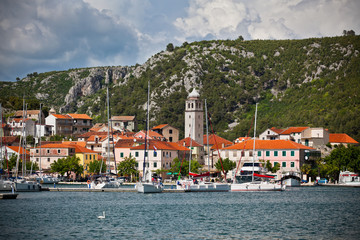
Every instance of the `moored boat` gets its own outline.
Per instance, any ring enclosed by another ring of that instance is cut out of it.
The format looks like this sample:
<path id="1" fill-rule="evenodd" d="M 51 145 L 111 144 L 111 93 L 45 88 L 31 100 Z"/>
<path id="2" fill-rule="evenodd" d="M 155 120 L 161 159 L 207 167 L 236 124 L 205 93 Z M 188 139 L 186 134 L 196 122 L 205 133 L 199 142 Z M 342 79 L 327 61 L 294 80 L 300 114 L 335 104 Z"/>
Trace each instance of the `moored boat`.
<path id="1" fill-rule="evenodd" d="M 292 172 L 287 172 L 281 179 L 284 185 L 286 185 L 288 187 L 296 187 L 300 186 L 301 180 L 301 179 L 298 173 Z"/>

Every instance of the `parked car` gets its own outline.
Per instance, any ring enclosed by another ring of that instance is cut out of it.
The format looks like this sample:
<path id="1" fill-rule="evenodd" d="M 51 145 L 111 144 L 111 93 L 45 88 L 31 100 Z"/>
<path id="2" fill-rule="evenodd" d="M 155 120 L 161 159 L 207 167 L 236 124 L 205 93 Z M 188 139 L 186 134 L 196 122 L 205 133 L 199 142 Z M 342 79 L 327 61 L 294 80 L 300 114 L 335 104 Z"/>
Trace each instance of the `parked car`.
<path id="1" fill-rule="evenodd" d="M 320 178 L 318 181 L 318 183 L 323 184 L 327 184 L 328 182 L 329 181 L 325 178 Z"/>

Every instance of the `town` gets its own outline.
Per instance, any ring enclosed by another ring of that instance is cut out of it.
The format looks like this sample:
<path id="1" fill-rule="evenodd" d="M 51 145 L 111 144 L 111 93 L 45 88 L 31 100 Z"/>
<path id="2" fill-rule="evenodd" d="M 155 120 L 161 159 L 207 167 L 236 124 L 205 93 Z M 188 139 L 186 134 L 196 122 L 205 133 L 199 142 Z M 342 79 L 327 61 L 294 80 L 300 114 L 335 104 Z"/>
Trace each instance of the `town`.
<path id="1" fill-rule="evenodd" d="M 360 144 L 345 133 L 332 133 L 321 127 L 288 127 L 284 129 L 269 128 L 255 137 L 249 136 L 238 137 L 233 143 L 209 131 L 204 120 L 206 110 L 198 92 L 194 88 L 185 103 L 185 139 L 179 139 L 179 130 L 166 123 L 152 127 L 148 130 L 138 130 L 136 116 L 112 116 L 107 123 L 93 123 L 93 119 L 86 114 L 57 114 L 52 108 L 47 117 L 39 110 L 18 111 L 4 122 L 1 129 L 1 156 L 3 169 L 7 168 L 7 161 L 18 156 L 27 162 L 38 166 L 38 172 L 57 176 L 60 172 L 54 172 L 53 165 L 61 159 L 75 156 L 82 168 L 80 173 L 68 172 L 66 177 L 73 180 L 88 179 L 95 173 L 99 174 L 99 167 L 97 172 L 91 169 L 92 162 L 103 163 L 103 173 L 125 176 L 127 181 L 136 181 L 144 177 L 143 168 L 146 158 L 146 168 L 155 176 L 166 182 L 177 180 L 179 166 L 184 159 L 198 162 L 197 168 L 190 170 L 199 174 L 208 172 L 212 179 L 224 179 L 231 182 L 239 174 L 238 169 L 243 173 L 254 167 L 259 174 L 261 169 L 265 169 L 276 180 L 286 179 L 286 176 L 293 175 L 301 182 L 315 181 L 303 170 L 303 166 L 330 154 L 333 146 L 340 145 L 356 145 Z M 119 169 L 122 161 L 135 160 L 136 174 L 129 174 Z M 217 163 L 225 160 L 229 160 L 235 163 L 231 169 L 221 169 Z M 27 136 L 33 136 L 36 143 L 32 146 L 19 139 L 27 139 Z M 65 136 L 59 141 L 49 141 L 50 136 Z M 23 173 L 36 173 L 31 169 L 25 169 L 28 164 L 23 164 Z M 6 169 L 2 174 L 15 173 L 14 169 Z"/>

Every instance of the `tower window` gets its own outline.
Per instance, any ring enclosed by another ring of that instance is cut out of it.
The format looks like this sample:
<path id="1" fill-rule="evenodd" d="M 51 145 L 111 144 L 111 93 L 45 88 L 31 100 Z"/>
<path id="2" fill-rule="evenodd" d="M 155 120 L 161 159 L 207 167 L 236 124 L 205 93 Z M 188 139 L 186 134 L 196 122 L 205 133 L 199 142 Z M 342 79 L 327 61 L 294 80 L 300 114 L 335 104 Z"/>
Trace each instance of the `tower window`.
<path id="1" fill-rule="evenodd" d="M 192 102 L 191 107 L 192 108 L 194 108 L 194 104 Z"/>

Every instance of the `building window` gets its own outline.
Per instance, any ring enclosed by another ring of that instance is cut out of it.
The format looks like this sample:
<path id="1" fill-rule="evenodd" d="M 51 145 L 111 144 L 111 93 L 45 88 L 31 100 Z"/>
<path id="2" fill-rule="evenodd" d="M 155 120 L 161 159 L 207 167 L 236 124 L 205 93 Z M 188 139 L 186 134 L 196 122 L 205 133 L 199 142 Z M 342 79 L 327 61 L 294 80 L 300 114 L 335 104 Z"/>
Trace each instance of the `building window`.
<path id="1" fill-rule="evenodd" d="M 169 154 L 171 158 L 171 151 Z"/>
<path id="2" fill-rule="evenodd" d="M 278 155 L 278 151 L 274 151 L 274 156 L 277 157 Z"/>
<path id="3" fill-rule="evenodd" d="M 278 165 L 280 164 L 278 162 L 274 162 L 274 168 L 277 164 Z"/>
<path id="4" fill-rule="evenodd" d="M 282 151 L 282 156 L 286 156 L 286 151 Z"/>
<path id="5" fill-rule="evenodd" d="M 294 168 L 295 166 L 295 162 L 291 162 L 291 167 Z"/>
<path id="6" fill-rule="evenodd" d="M 121 159 L 122 158 L 124 157 L 124 153 L 122 151 L 120 154 Z"/>
<path id="7" fill-rule="evenodd" d="M 85 160 L 88 160 L 88 155 L 85 155 Z"/>
<path id="8" fill-rule="evenodd" d="M 139 157 L 139 152 L 135 152 L 135 157 Z"/>
<path id="9" fill-rule="evenodd" d="M 89 155 L 90 160 L 92 160 L 92 155 Z M 95 157 L 94 158 L 95 160 Z"/>
<path id="10" fill-rule="evenodd" d="M 309 140 L 307 138 L 305 141 L 305 146 L 309 146 Z"/>
<path id="11" fill-rule="evenodd" d="M 154 168 L 157 168 L 157 162 L 154 162 Z"/>
<path id="12" fill-rule="evenodd" d="M 258 156 L 261 157 L 261 151 L 258 151 Z"/>
<path id="13" fill-rule="evenodd" d="M 171 137 L 169 137 L 169 142 L 173 142 L 173 138 Z"/>
<path id="14" fill-rule="evenodd" d="M 137 163 L 136 161 L 135 166 L 138 167 L 138 162 Z"/>
<path id="15" fill-rule="evenodd" d="M 39 153 L 39 151 L 40 150 L 36 149 L 36 153 Z"/>
<path id="16" fill-rule="evenodd" d="M 145 152 L 145 157 L 149 156 L 148 155 L 148 152 Z"/>
<path id="17" fill-rule="evenodd" d="M 270 151 L 266 151 L 266 156 L 269 157 L 270 155 Z"/>
<path id="18" fill-rule="evenodd" d="M 285 168 L 286 166 L 286 162 L 282 162 L 282 167 Z"/>
<path id="19" fill-rule="evenodd" d="M 47 161 L 50 162 L 50 158 L 47 158 Z"/>
<path id="20" fill-rule="evenodd" d="M 169 129 L 169 134 L 172 134 L 172 129 Z"/>
<path id="21" fill-rule="evenodd" d="M 242 158 L 243 157 L 245 156 L 245 152 L 243 150 L 241 153 Z"/>
<path id="22" fill-rule="evenodd" d="M 293 151 L 291 151 L 291 156 L 295 156 L 295 152 Z"/>
<path id="23" fill-rule="evenodd" d="M 60 154 L 60 148 L 57 152 Z"/>
<path id="24" fill-rule="evenodd" d="M 36 158 L 36 162 L 39 162 L 39 158 Z"/>
<path id="25" fill-rule="evenodd" d="M 154 151 L 153 156 L 156 157 L 157 157 L 157 152 Z"/>

